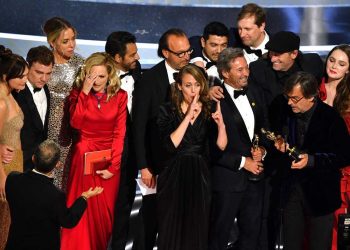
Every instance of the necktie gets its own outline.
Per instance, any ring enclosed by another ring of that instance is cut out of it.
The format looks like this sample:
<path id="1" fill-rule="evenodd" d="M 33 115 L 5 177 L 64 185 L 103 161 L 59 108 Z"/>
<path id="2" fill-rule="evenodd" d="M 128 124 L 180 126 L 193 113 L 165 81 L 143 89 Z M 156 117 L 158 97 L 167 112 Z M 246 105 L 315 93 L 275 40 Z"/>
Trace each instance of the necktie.
<path id="1" fill-rule="evenodd" d="M 247 90 L 245 87 L 244 89 L 240 90 L 234 90 L 234 99 L 237 99 L 240 95 L 244 96 L 246 94 Z"/>
<path id="2" fill-rule="evenodd" d="M 34 88 L 33 91 L 35 93 L 41 91 L 41 88 Z"/>
<path id="3" fill-rule="evenodd" d="M 120 80 L 121 80 L 125 77 L 129 75 L 132 75 L 131 71 L 128 72 L 119 76 Z"/>
<path id="4" fill-rule="evenodd" d="M 249 54 L 254 54 L 258 57 L 260 58 L 262 55 L 262 51 L 259 49 L 255 49 L 257 50 L 252 49 L 249 47 L 245 47 L 244 50 Z"/>
<path id="5" fill-rule="evenodd" d="M 217 62 L 214 62 L 210 61 L 209 63 L 208 61 L 205 68 L 208 69 L 217 64 L 215 63 Z"/>

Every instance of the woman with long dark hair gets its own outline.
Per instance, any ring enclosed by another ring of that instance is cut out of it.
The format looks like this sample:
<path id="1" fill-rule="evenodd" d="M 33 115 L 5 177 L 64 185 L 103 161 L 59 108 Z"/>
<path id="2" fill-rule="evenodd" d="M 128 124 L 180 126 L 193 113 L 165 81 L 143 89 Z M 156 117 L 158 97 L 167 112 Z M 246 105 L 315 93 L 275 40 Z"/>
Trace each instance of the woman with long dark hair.
<path id="1" fill-rule="evenodd" d="M 320 96 L 321 100 L 333 107 L 338 111 L 346 122 L 349 133 L 350 133 L 350 78 L 349 74 L 350 68 L 350 45 L 344 44 L 334 47 L 329 53 L 326 59 L 325 75 L 320 86 Z M 342 169 L 341 190 L 342 205 L 335 213 L 333 231 L 332 250 L 336 250 L 337 248 L 338 215 L 345 212 L 349 208 L 350 190 L 350 166 L 349 166 Z"/>

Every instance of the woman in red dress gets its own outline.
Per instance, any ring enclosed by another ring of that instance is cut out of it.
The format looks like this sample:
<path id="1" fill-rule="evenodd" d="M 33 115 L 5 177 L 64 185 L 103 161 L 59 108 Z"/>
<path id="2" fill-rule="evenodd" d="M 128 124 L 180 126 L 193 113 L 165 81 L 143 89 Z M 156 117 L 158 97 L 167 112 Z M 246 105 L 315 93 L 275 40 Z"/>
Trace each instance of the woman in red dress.
<path id="1" fill-rule="evenodd" d="M 67 205 L 71 206 L 75 199 L 85 190 L 90 187 L 99 186 L 104 187 L 104 192 L 99 196 L 89 199 L 87 210 L 78 225 L 72 229 L 63 229 L 61 249 L 64 250 L 70 249 L 75 250 L 101 250 L 106 249 L 111 235 L 113 222 L 114 206 L 118 191 L 119 185 L 121 155 L 123 150 L 123 145 L 126 127 L 127 106 L 127 96 L 126 92 L 120 89 L 120 81 L 117 76 L 115 64 L 114 60 L 107 53 L 93 53 L 86 61 L 76 81 L 76 88 L 72 90 L 69 97 L 70 107 L 70 125 L 78 131 L 78 139 L 74 145 L 71 167 L 67 187 Z M 111 163 L 104 169 L 95 171 L 89 175 L 84 175 L 84 153 L 105 150 L 111 148 Z"/>
<path id="2" fill-rule="evenodd" d="M 350 65 L 349 67 L 350 59 L 350 45 L 343 44 L 335 47 L 330 51 L 326 59 L 326 74 L 320 86 L 320 97 L 322 101 L 333 107 L 341 114 L 347 125 L 348 130 L 350 134 L 350 79 L 349 75 Z M 341 190 L 342 205 L 339 209 L 335 211 L 333 230 L 332 250 L 337 250 L 337 240 L 338 218 L 338 214 L 345 213 L 348 208 L 349 210 L 349 205 L 346 199 L 346 194 L 350 198 L 350 166 L 349 166 L 342 169 Z"/>

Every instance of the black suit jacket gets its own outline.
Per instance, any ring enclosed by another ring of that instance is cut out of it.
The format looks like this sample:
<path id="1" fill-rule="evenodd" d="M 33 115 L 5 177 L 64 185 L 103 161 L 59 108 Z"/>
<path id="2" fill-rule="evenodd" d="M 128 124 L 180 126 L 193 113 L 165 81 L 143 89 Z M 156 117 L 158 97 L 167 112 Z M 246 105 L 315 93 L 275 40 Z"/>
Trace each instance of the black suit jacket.
<path id="1" fill-rule="evenodd" d="M 287 191 L 286 197 L 288 197 L 288 192 L 296 181 L 300 182 L 305 196 L 314 215 L 323 215 L 331 213 L 340 207 L 341 202 L 340 189 L 340 173 L 339 169 L 350 164 L 350 156 L 349 152 L 350 146 L 350 139 L 345 122 L 335 110 L 331 107 L 319 100 L 312 116 L 304 138 L 303 144 L 300 148 L 301 151 L 311 155 L 314 159 L 314 166 L 305 168 L 301 170 L 294 170 L 290 169 L 291 161 L 286 155 L 284 158 L 284 167 L 279 169 L 285 172 L 281 180 Z M 284 127 L 288 126 L 288 142 L 293 146 L 296 140 L 296 116 L 290 111 L 288 117 L 279 127 L 281 132 Z"/>
<path id="2" fill-rule="evenodd" d="M 155 174 L 159 173 L 161 161 L 160 154 L 160 142 L 158 129 L 156 123 L 157 118 L 161 104 L 169 100 L 170 85 L 164 60 L 159 63 L 144 73 L 142 75 L 140 79 L 135 86 L 133 98 L 132 119 L 132 132 L 134 137 L 135 151 L 138 170 L 146 167 L 150 168 L 153 173 Z"/>
<path id="3" fill-rule="evenodd" d="M 212 154 L 213 165 L 212 170 L 212 183 L 214 191 L 233 192 L 244 191 L 248 185 L 247 172 L 245 169 L 239 169 L 242 156 L 251 157 L 251 150 L 252 144 L 244 122 L 237 108 L 224 85 L 223 87 L 224 93 L 224 99 L 220 100 L 221 109 L 226 129 L 228 139 L 228 143 L 224 151 L 214 150 Z M 247 96 L 253 111 L 255 119 L 255 133 L 260 135 L 260 129 L 263 127 L 268 127 L 266 112 L 263 97 L 256 87 L 248 86 Z M 212 139 L 211 145 L 214 145 L 216 141 L 216 135 L 211 137 Z M 263 146 L 267 147 L 269 143 L 262 141 Z M 260 138 L 264 138 L 261 135 Z"/>
<path id="4" fill-rule="evenodd" d="M 42 142 L 47 139 L 48 134 L 48 124 L 50 105 L 50 94 L 47 86 L 46 85 L 43 87 L 46 95 L 47 101 L 47 110 L 45 118 L 45 124 L 43 124 L 35 104 L 30 90 L 26 85 L 24 90 L 14 95 L 17 102 L 21 108 L 23 112 L 24 116 L 24 125 L 21 131 L 21 142 L 23 153 L 23 158 L 24 162 L 23 165 L 25 170 L 34 168 L 31 158 L 37 146 Z"/>
<path id="5" fill-rule="evenodd" d="M 60 227 L 72 228 L 78 223 L 86 208 L 87 203 L 82 197 L 78 198 L 70 208 L 66 208 L 66 201 L 65 194 L 53 185 L 52 179 L 42 175 L 29 171 L 23 173 L 13 172 L 8 175 L 5 188 L 6 190 L 6 197 L 9 204 L 11 216 L 11 224 L 7 243 L 6 250 L 30 250 L 34 249 L 41 250 L 49 250 L 60 249 Z"/>

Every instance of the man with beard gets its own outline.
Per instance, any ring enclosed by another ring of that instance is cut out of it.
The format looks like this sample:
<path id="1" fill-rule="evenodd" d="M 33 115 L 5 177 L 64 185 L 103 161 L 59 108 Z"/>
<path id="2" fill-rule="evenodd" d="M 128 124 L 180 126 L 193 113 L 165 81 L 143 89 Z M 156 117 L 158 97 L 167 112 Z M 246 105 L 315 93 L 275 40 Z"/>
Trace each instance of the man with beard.
<path id="1" fill-rule="evenodd" d="M 160 171 L 159 167 L 161 159 L 160 150 L 161 146 L 157 129 L 156 121 L 160 105 L 170 99 L 170 84 L 174 82 L 173 74 L 177 72 L 184 66 L 188 64 L 190 59 L 190 55 L 193 51 L 185 33 L 181 29 L 172 28 L 165 32 L 161 37 L 159 41 L 158 56 L 165 59 L 144 73 L 135 87 L 132 111 L 132 129 L 134 140 L 137 166 L 141 173 L 141 180 L 147 187 L 154 188 L 156 185 L 156 176 Z M 140 213 L 143 223 L 141 227 L 142 232 L 137 242 L 137 249 L 143 246 L 145 250 L 152 250 L 155 242 L 157 231 L 156 196 L 154 193 L 143 197 Z"/>
<path id="2" fill-rule="evenodd" d="M 127 242 L 127 238 L 129 234 L 129 222 L 130 214 L 135 196 L 136 186 L 137 169 L 136 165 L 133 141 L 133 137 L 131 131 L 131 112 L 133 97 L 133 91 L 136 84 L 141 75 L 141 66 L 138 60 L 140 59 L 137 48 L 135 36 L 128 32 L 124 31 L 116 31 L 118 32 L 113 32 L 108 36 L 105 47 L 105 51 L 113 57 L 119 70 L 118 74 L 121 81 L 121 88 L 127 92 L 128 96 L 128 110 L 127 129 L 124 144 L 124 148 L 122 158 L 120 182 L 118 196 L 115 207 L 115 217 L 112 236 L 111 247 L 114 250 L 124 250 Z"/>

